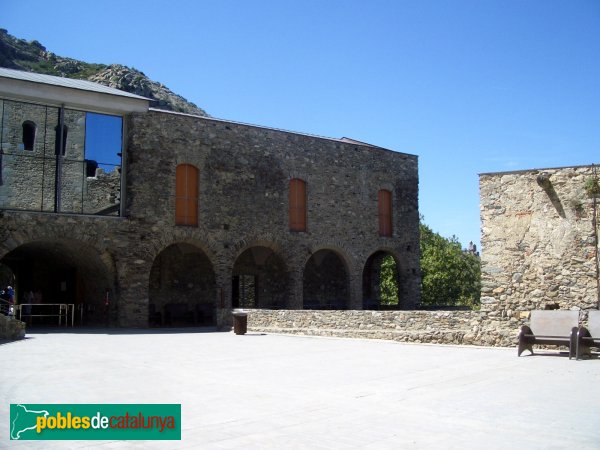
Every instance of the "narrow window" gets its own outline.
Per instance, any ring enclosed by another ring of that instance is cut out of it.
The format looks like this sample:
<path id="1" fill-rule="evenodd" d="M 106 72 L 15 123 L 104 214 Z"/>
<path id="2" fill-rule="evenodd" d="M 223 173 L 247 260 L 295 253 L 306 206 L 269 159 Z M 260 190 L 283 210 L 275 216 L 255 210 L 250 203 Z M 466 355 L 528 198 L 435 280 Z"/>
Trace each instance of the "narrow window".
<path id="1" fill-rule="evenodd" d="M 198 169 L 192 165 L 186 164 L 177 165 L 176 172 L 176 211 L 175 215 L 176 225 L 193 226 L 198 226 Z"/>
<path id="2" fill-rule="evenodd" d="M 295 231 L 302 232 L 306 231 L 306 184 L 302 179 L 294 179 L 290 180 L 289 193 L 289 225 L 290 231 Z"/>
<path id="3" fill-rule="evenodd" d="M 84 161 L 85 165 L 86 177 L 94 177 L 96 176 L 96 172 L 98 168 L 98 162 L 94 160 L 86 159 Z"/>
<path id="4" fill-rule="evenodd" d="M 64 156 L 66 151 L 68 128 L 66 125 L 62 125 L 62 134 L 61 129 L 58 125 L 55 128 L 56 135 L 55 144 L 55 155 L 59 155 Z M 62 136 L 62 141 L 60 140 Z"/>
<path id="5" fill-rule="evenodd" d="M 390 191 L 386 190 L 379 190 L 378 197 L 379 235 L 383 237 L 392 237 L 392 195 Z"/>
<path id="6" fill-rule="evenodd" d="M 22 125 L 22 139 L 24 150 L 32 151 L 34 148 L 35 139 L 36 131 L 36 124 L 31 121 L 25 121 Z"/>

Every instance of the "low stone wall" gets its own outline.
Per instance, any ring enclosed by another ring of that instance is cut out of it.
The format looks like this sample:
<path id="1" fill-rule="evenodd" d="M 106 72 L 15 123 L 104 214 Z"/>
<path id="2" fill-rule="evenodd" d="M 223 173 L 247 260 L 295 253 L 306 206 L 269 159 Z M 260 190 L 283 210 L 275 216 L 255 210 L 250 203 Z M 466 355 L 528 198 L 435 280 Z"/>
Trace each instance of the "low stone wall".
<path id="1" fill-rule="evenodd" d="M 25 337 L 25 323 L 15 319 L 10 318 L 0 313 L 0 339 L 7 339 L 12 340 L 21 339 Z"/>
<path id="2" fill-rule="evenodd" d="M 287 333 L 303 335 L 382 339 L 406 342 L 423 343 L 493 346 L 511 347 L 516 345 L 518 332 L 522 324 L 526 323 L 529 314 L 524 314 L 520 317 L 498 319 L 495 314 L 482 311 L 361 311 L 271 310 L 257 310 L 249 310 L 248 321 L 249 331 L 256 332 Z"/>

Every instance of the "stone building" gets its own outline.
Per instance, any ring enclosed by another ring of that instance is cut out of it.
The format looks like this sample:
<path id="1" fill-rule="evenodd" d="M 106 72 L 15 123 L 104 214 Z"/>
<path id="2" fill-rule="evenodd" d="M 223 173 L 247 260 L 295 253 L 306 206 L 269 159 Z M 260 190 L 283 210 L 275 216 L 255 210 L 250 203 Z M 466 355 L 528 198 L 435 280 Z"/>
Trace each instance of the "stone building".
<path id="1" fill-rule="evenodd" d="M 332 139 L 209 118 L 150 109 L 148 99 L 88 82 L 0 69 L 0 144 L 0 262 L 15 274 L 18 299 L 33 291 L 41 302 L 76 304 L 77 319 L 86 324 L 103 323 L 118 326 L 210 325 L 228 327 L 234 306 L 276 310 L 357 310 L 379 307 L 380 299 L 378 284 L 383 256 L 392 256 L 396 264 L 399 310 L 418 307 L 420 294 L 418 184 L 417 157 L 388 150 L 346 138 Z M 103 139 L 117 128 L 119 146 L 102 146 Z"/>
<path id="2" fill-rule="evenodd" d="M 482 233 L 482 310 L 493 311 L 503 318 L 527 318 L 528 312 L 535 309 L 578 309 L 582 311 L 599 308 L 598 269 L 598 236 L 597 175 L 595 166 L 571 167 L 482 174 L 480 178 Z"/>

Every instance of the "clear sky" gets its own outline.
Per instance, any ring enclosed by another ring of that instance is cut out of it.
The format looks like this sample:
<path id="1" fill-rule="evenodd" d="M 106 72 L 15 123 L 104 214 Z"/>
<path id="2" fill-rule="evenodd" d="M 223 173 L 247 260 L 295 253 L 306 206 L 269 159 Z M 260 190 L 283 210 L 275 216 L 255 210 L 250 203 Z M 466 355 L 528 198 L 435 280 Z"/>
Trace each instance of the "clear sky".
<path id="1" fill-rule="evenodd" d="M 456 235 L 465 247 L 470 240 L 480 242 L 478 173 L 600 163 L 600 0 L 361 0 L 307 0 L 79 1 L 0 0 L 0 26 L 16 37 L 39 41 L 54 53 L 91 62 L 131 65 L 198 105 L 214 117 L 333 137 L 349 137 L 420 157 L 420 210 L 429 226 L 446 237 Z"/>

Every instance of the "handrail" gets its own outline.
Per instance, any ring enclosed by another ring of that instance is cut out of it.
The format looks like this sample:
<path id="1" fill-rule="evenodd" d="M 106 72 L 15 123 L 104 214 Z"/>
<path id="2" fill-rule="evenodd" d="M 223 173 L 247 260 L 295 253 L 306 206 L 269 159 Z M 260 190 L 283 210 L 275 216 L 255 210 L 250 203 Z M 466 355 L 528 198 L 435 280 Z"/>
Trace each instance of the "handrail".
<path id="1" fill-rule="evenodd" d="M 71 320 L 71 326 L 74 326 L 75 304 L 55 303 L 23 303 L 15 306 L 15 316 L 18 316 L 19 321 L 24 317 L 58 317 L 58 325 L 61 326 L 63 316 L 65 319 L 65 326 L 69 326 L 69 315 Z M 47 307 L 49 306 L 59 306 L 58 313 L 48 314 L 33 314 L 33 307 Z M 25 306 L 30 307 L 27 309 L 28 313 L 23 312 Z"/>

